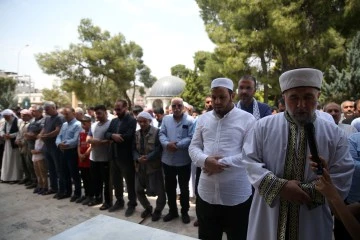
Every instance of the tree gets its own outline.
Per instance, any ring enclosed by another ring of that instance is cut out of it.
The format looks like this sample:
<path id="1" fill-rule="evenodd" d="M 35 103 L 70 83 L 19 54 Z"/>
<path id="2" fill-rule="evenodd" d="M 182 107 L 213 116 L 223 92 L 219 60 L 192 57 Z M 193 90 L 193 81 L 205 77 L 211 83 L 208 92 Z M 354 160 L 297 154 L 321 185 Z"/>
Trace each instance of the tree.
<path id="1" fill-rule="evenodd" d="M 281 72 L 294 68 L 309 66 L 325 70 L 331 65 L 343 66 L 345 57 L 345 43 L 353 33 L 354 29 L 360 29 L 359 24 L 346 26 L 341 23 L 350 19 L 359 19 L 358 14 L 360 7 L 356 0 L 346 1 L 342 0 L 328 1 L 324 0 L 314 1 L 305 0 L 299 1 L 292 1 L 284 0 L 275 2 L 268 0 L 241 0 L 237 1 L 229 0 L 220 1 L 214 0 L 196 0 L 201 10 L 201 16 L 204 21 L 209 37 L 216 45 L 215 53 L 222 63 L 219 71 L 231 79 L 237 79 L 245 73 L 255 72 L 249 63 L 252 59 L 259 59 L 259 66 L 254 75 L 265 85 L 265 102 L 268 97 L 268 86 L 278 89 L 278 77 Z M 272 62 L 276 63 L 275 67 L 269 68 Z M 274 92 L 271 94 L 279 94 Z"/>
<path id="2" fill-rule="evenodd" d="M 100 27 L 93 25 L 90 19 L 82 19 L 78 28 L 79 38 L 81 42 L 77 44 L 70 44 L 69 49 L 65 50 L 59 50 L 48 53 L 41 53 L 36 55 L 36 59 L 39 65 L 46 74 L 54 74 L 64 80 L 64 84 L 63 89 L 69 92 L 74 91 L 79 99 L 85 104 L 93 102 L 100 102 L 107 95 L 115 91 L 105 92 L 107 88 L 106 84 L 115 83 L 112 85 L 116 90 L 116 94 L 111 96 L 113 102 L 118 98 L 126 98 L 131 108 L 131 101 L 126 92 L 135 82 L 136 77 L 143 82 L 145 86 L 150 86 L 157 80 L 151 75 L 151 70 L 144 64 L 142 59 L 143 53 L 142 48 L 133 41 L 127 42 L 124 35 L 120 33 L 113 36 L 107 31 L 102 31 Z M 84 89 L 90 90 L 85 93 Z"/>
<path id="3" fill-rule="evenodd" d="M 216 58 L 215 54 L 209 52 L 201 51 L 197 51 L 194 56 L 194 70 L 188 69 L 183 65 L 179 64 L 171 68 L 172 74 L 182 74 L 186 76 L 184 79 L 186 83 L 185 88 L 181 95 L 182 98 L 198 110 L 204 109 L 204 101 L 206 96 L 210 94 L 210 85 L 212 80 L 218 77 L 224 76 L 219 71 L 220 62 Z"/>
<path id="4" fill-rule="evenodd" d="M 42 90 L 43 98 L 44 101 L 51 101 L 55 103 L 57 107 L 63 107 L 71 105 L 71 97 L 69 93 L 67 93 L 56 87 L 51 88 L 53 89 L 48 89 L 46 88 Z"/>
<path id="5" fill-rule="evenodd" d="M 15 94 L 16 82 L 14 79 L 6 77 L 0 77 L 0 109 L 12 108 L 13 107 L 17 106 L 17 99 L 15 98 Z"/>
<path id="6" fill-rule="evenodd" d="M 171 75 L 174 76 L 178 77 L 182 79 L 186 79 L 189 75 L 191 71 L 190 69 L 187 69 L 185 65 L 179 64 L 177 65 L 176 65 L 172 67 L 171 68 Z"/>
<path id="7" fill-rule="evenodd" d="M 323 85 L 322 90 L 323 100 L 327 102 L 333 101 L 339 103 L 345 100 L 355 100 L 360 99 L 360 30 L 352 41 L 347 51 L 347 66 L 341 70 L 338 70 L 335 66 L 331 66 L 326 81 Z"/>

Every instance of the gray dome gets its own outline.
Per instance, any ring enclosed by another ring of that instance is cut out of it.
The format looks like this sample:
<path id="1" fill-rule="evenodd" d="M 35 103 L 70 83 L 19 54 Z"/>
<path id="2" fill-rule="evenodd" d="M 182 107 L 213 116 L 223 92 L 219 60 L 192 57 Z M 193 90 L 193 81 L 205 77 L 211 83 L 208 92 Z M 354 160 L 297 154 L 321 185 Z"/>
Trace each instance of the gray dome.
<path id="1" fill-rule="evenodd" d="M 173 97 L 171 96 L 176 96 L 182 93 L 186 84 L 185 81 L 180 78 L 173 76 L 168 76 L 166 77 L 160 78 L 160 79 L 156 81 L 152 87 L 150 92 L 149 97 L 157 97 L 164 96 L 164 97 L 168 96 Z"/>

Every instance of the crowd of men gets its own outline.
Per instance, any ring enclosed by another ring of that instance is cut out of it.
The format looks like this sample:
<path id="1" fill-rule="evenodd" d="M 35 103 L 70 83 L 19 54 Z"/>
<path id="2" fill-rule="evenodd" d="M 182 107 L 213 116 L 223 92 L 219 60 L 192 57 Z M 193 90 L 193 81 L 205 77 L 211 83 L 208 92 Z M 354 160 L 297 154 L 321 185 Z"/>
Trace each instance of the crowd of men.
<path id="1" fill-rule="evenodd" d="M 199 227 L 199 239 L 221 239 L 224 231 L 229 239 L 331 239 L 333 232 L 333 220 L 330 207 L 334 210 L 340 204 L 332 204 L 333 193 L 328 195 L 322 181 L 326 178 L 328 182 L 354 211 L 359 209 L 353 204 L 360 202 L 360 114 L 360 102 L 345 101 L 340 105 L 334 102 L 326 103 L 322 110 L 318 103 L 323 75 L 317 69 L 295 69 L 282 74 L 279 80 L 283 98 L 272 108 L 254 98 L 258 82 L 252 75 L 243 76 L 238 83 L 237 95 L 239 102 L 235 101 L 234 85 L 232 80 L 225 78 L 214 79 L 211 84 L 211 94 L 205 98 L 202 115 L 192 114 L 192 107 L 178 97 L 173 98 L 165 113 L 163 108 L 145 110 L 137 105 L 129 112 L 127 101 L 119 99 L 115 102 L 112 116 L 103 104 L 87 109 L 86 115 L 81 108 L 64 107 L 58 110 L 53 102 L 45 102 L 43 106 L 36 105 L 18 112 L 7 109 L 1 112 L 2 118 L 0 128 L 2 161 L 1 178 L 2 183 L 23 184 L 35 194 L 46 195 L 52 194 L 58 200 L 70 198 L 71 202 L 90 206 L 101 205 L 99 210 L 118 211 L 125 207 L 124 190 L 129 194 L 125 216 L 130 216 L 134 213 L 138 200 L 144 209 L 140 217 L 151 217 L 153 221 L 159 221 L 167 201 L 169 212 L 163 216 L 163 221 L 167 222 L 179 217 L 177 198 L 179 193 L 181 221 L 186 224 L 190 222 L 189 209 L 190 194 L 189 181 L 195 174 L 196 218 L 194 225 Z M 308 149 L 309 134 L 305 126 L 310 123 L 314 126 L 317 149 L 326 175 L 319 177 L 310 165 L 319 166 Z M 336 239 L 351 239 L 352 229 L 348 229 L 341 223 L 349 221 L 347 217 L 337 216 L 334 231 Z M 157 196 L 156 206 L 152 207 L 146 196 Z"/>

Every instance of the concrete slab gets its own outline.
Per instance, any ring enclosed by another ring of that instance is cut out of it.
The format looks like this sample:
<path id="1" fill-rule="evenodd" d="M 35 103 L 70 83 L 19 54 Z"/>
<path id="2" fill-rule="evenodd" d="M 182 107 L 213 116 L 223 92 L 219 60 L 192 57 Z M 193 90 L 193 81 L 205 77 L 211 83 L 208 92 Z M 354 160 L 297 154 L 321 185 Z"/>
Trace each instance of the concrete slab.
<path id="1" fill-rule="evenodd" d="M 62 239 L 72 240 L 87 239 L 87 240 L 110 239 L 135 240 L 141 240 L 145 239 L 150 240 L 191 240 L 196 239 L 190 237 L 158 229 L 145 226 L 135 223 L 104 215 L 101 214 L 84 222 L 61 233 L 49 239 L 52 240 L 64 240 Z"/>

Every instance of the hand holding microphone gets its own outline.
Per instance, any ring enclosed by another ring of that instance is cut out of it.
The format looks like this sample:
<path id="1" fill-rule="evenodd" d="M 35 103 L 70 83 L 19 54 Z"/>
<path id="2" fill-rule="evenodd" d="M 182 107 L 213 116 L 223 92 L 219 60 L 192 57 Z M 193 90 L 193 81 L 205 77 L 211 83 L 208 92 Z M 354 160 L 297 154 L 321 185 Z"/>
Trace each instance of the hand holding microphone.
<path id="1" fill-rule="evenodd" d="M 307 138 L 311 154 L 311 159 L 316 165 L 315 171 L 317 175 L 322 175 L 323 173 L 323 165 L 318 153 L 317 145 L 315 137 L 315 128 L 312 122 L 310 122 L 305 124 L 304 128 Z"/>

